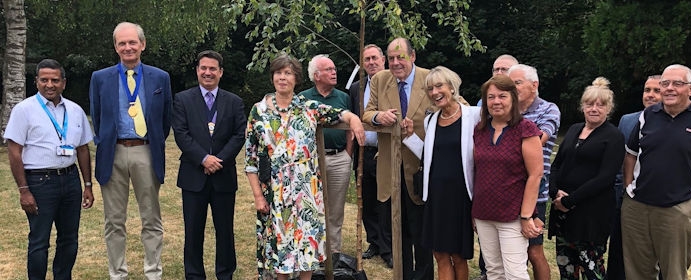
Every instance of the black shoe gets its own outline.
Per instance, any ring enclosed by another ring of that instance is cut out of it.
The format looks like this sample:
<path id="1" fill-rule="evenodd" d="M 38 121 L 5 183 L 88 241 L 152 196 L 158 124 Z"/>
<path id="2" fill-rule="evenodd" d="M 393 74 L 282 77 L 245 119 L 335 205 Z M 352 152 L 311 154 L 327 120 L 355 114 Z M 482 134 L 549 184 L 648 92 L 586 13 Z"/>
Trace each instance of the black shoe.
<path id="1" fill-rule="evenodd" d="M 393 267 L 393 260 L 391 255 L 382 255 L 381 257 L 385 263 L 388 268 L 392 269 Z"/>
<path id="2" fill-rule="evenodd" d="M 379 255 L 379 253 L 378 248 L 371 245 L 370 245 L 366 251 L 362 254 L 362 258 L 365 259 L 370 259 L 378 255 Z"/>

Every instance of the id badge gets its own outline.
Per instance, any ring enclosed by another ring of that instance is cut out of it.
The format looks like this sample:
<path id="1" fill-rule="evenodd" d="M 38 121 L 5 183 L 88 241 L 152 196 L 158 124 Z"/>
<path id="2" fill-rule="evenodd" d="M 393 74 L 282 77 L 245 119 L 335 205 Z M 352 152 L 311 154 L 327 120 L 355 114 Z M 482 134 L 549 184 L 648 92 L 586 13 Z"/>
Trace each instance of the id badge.
<path id="1" fill-rule="evenodd" d="M 75 149 L 73 146 L 69 145 L 62 145 L 57 147 L 57 155 L 60 156 L 71 156 L 75 154 Z"/>

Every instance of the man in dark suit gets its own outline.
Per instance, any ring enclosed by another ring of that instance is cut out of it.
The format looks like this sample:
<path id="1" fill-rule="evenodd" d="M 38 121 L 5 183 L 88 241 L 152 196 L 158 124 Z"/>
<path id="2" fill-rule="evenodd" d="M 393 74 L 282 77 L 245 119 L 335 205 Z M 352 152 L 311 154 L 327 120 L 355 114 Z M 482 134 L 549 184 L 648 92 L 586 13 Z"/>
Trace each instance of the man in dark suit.
<path id="1" fill-rule="evenodd" d="M 175 95 L 173 114 L 173 127 L 176 143 L 182 152 L 177 183 L 182 190 L 182 199 L 185 230 L 184 263 L 186 279 L 206 279 L 203 261 L 203 246 L 208 204 L 211 208 L 216 236 L 216 258 L 215 267 L 217 279 L 231 279 L 236 267 L 236 256 L 234 244 L 233 222 L 235 199 L 235 193 L 238 187 L 235 160 L 244 143 L 244 136 L 246 121 L 242 99 L 234 94 L 218 88 L 218 84 L 223 74 L 222 62 L 223 58 L 218 52 L 207 50 L 198 54 L 196 70 L 199 86 L 188 89 Z"/>
<path id="2" fill-rule="evenodd" d="M 363 210 L 362 221 L 367 235 L 368 249 L 363 253 L 362 258 L 367 259 L 371 259 L 379 254 L 389 268 L 393 267 L 391 251 L 391 201 L 387 200 L 383 202 L 377 200 L 376 164 L 377 144 L 377 133 L 370 131 L 365 132 L 366 139 L 363 154 L 363 165 L 362 188 Z M 364 90 L 364 97 L 362 103 L 363 108 L 366 106 L 370 96 L 370 91 L 369 80 L 379 71 L 384 70 L 385 58 L 382 50 L 377 45 L 371 44 L 364 47 L 363 53 L 364 63 L 364 68 L 367 74 L 367 78 Z M 361 100 L 360 97 L 360 80 L 351 85 L 349 92 L 351 98 L 352 112 L 359 116 Z M 355 151 L 354 168 L 357 170 L 359 152 Z"/>
<path id="3" fill-rule="evenodd" d="M 140 25 L 128 22 L 122 22 L 116 26 L 113 33 L 114 47 L 120 58 L 119 64 L 93 72 L 90 85 L 90 107 L 95 134 L 94 141 L 97 146 L 95 160 L 95 176 L 101 186 L 104 207 L 105 225 L 105 236 L 109 266 L 110 279 L 126 279 L 128 275 L 127 265 L 125 259 L 126 232 L 125 227 L 129 194 L 129 186 L 131 181 L 138 205 L 142 223 L 142 234 L 141 238 L 145 252 L 144 271 L 146 279 L 161 279 L 162 273 L 161 257 L 163 232 L 159 203 L 159 189 L 164 180 L 165 161 L 164 144 L 170 130 L 171 105 L 172 101 L 169 74 L 163 70 L 141 63 L 140 56 L 146 45 L 144 32 Z"/>

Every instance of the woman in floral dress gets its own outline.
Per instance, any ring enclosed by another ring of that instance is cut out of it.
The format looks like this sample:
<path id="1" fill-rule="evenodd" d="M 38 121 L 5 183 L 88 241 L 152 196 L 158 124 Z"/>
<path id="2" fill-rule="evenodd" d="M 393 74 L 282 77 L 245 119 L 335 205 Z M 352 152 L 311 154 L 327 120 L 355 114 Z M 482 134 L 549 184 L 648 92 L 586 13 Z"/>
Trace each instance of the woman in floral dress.
<path id="1" fill-rule="evenodd" d="M 297 96 L 293 91 L 296 84 L 301 81 L 302 67 L 297 60 L 286 55 L 281 55 L 272 61 L 270 67 L 275 93 L 268 94 L 252 107 L 248 120 L 246 146 L 246 173 L 253 191 L 257 213 L 257 255 L 259 279 L 287 279 L 294 273 L 299 273 L 300 279 L 310 279 L 313 271 L 319 268 L 320 262 L 324 262 L 325 223 L 322 187 L 318 170 L 316 134 L 317 125 L 334 123 L 340 121 L 348 123 L 359 143 L 363 142 L 364 132 L 360 119 L 352 113 Z"/>

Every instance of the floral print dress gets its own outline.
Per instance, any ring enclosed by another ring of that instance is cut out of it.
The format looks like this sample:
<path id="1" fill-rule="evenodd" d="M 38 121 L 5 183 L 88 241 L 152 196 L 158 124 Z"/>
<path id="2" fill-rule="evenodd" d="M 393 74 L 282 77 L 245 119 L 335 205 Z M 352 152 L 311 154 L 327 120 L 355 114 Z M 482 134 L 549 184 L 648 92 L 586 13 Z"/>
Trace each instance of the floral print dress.
<path id="1" fill-rule="evenodd" d="M 276 111 L 268 106 L 274 96 L 270 94 L 253 106 L 248 118 L 247 127 L 245 167 L 247 173 L 257 173 L 260 155 L 270 158 L 271 176 L 269 186 L 262 185 L 262 191 L 270 208 L 270 214 L 257 213 L 256 231 L 257 235 L 257 260 L 259 279 L 276 279 L 276 273 L 289 274 L 294 272 L 316 270 L 324 260 L 325 222 L 322 187 L 318 168 L 316 134 L 317 125 L 334 123 L 340 120 L 342 110 L 299 96 L 293 96 L 290 111 L 283 117 Z"/>

